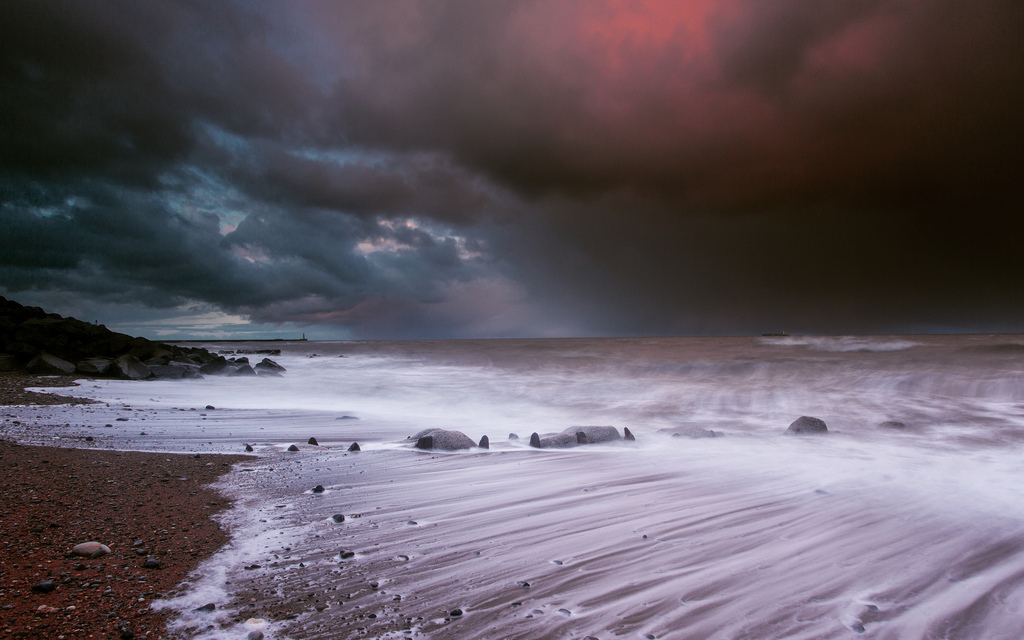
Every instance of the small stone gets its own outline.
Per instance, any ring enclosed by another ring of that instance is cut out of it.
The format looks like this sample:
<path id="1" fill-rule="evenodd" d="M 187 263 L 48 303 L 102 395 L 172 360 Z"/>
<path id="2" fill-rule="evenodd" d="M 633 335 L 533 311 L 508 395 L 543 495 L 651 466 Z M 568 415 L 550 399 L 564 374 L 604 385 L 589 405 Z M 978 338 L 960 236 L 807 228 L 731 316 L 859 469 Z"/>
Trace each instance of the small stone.
<path id="1" fill-rule="evenodd" d="M 292 444 L 287 449 L 287 451 L 292 452 L 297 452 L 300 450 L 299 449 L 296 445 Z"/>
<path id="2" fill-rule="evenodd" d="M 864 633 L 865 631 L 865 627 L 860 623 L 853 623 L 850 628 L 857 633 Z"/>
<path id="3" fill-rule="evenodd" d="M 370 587 L 375 590 L 379 588 L 379 582 L 375 581 L 370 581 L 369 584 Z"/>
<path id="4" fill-rule="evenodd" d="M 213 603 L 208 603 L 200 607 L 193 609 L 194 613 L 195 612 L 207 613 L 212 612 L 216 609 L 216 605 Z"/>
<path id="5" fill-rule="evenodd" d="M 118 623 L 117 628 L 121 640 L 132 640 L 135 636 L 133 631 L 127 622 L 122 621 Z"/>
<path id="6" fill-rule="evenodd" d="M 201 457 L 199 453 L 197 453 L 193 455 L 194 456 L 192 457 L 197 459 Z"/>
<path id="7" fill-rule="evenodd" d="M 623 432 L 624 430 L 624 440 L 629 441 L 635 441 L 635 437 L 632 433 L 628 428 L 629 427 L 624 427 Z"/>
<path id="8" fill-rule="evenodd" d="M 327 609 L 328 607 L 326 604 L 322 603 L 317 603 L 314 605 L 314 609 L 319 612 L 321 612 Z"/>
<path id="9" fill-rule="evenodd" d="M 42 593 L 49 593 L 53 591 L 56 587 L 56 586 L 53 580 L 43 580 L 32 586 L 31 589 L 33 592 Z"/>
<path id="10" fill-rule="evenodd" d="M 450 617 L 459 617 L 463 615 L 463 611 L 461 609 L 457 608 L 452 610 L 449 614 Z"/>
<path id="11" fill-rule="evenodd" d="M 247 640 L 263 640 L 264 636 L 263 632 L 258 630 L 250 631 L 247 636 Z"/>
<path id="12" fill-rule="evenodd" d="M 35 525 L 37 526 L 33 526 L 30 530 L 31 533 L 41 533 L 45 530 L 44 529 L 41 525 Z"/>
<path id="13" fill-rule="evenodd" d="M 514 440 L 518 440 L 520 439 L 518 435 L 514 433 L 509 433 L 508 440 L 512 441 Z"/>
<path id="14" fill-rule="evenodd" d="M 529 582 L 523 581 L 519 581 L 515 584 L 523 588 L 528 588 L 531 586 Z"/>
<path id="15" fill-rule="evenodd" d="M 489 440 L 488 436 L 484 435 L 480 440 L 478 446 L 480 448 L 485 449 L 489 449 Z"/>
<path id="16" fill-rule="evenodd" d="M 418 524 L 417 522 L 413 520 L 408 520 L 410 521 L 407 521 L 406 525 L 411 526 L 417 526 Z"/>
<path id="17" fill-rule="evenodd" d="M 140 539 L 133 542 L 132 545 L 133 548 L 136 548 L 144 546 L 144 541 Z"/>
<path id="18" fill-rule="evenodd" d="M 244 452 L 253 452 L 254 450 L 252 446 L 248 444 L 245 444 Z"/>
<path id="19" fill-rule="evenodd" d="M 135 552 L 138 556 L 144 556 L 148 555 L 148 550 L 145 548 L 139 548 L 135 550 Z"/>
<path id="20" fill-rule="evenodd" d="M 93 442 L 94 440 L 95 439 L 91 436 L 86 436 L 85 439 L 85 441 L 89 442 Z"/>
<path id="21" fill-rule="evenodd" d="M 148 556 L 143 562 L 142 567 L 148 569 L 162 569 L 162 563 L 156 557 L 152 556 Z"/>
<path id="22" fill-rule="evenodd" d="M 332 516 L 332 518 L 333 522 L 338 523 L 343 523 L 345 520 L 345 516 L 342 514 L 336 514 Z"/>
<path id="23" fill-rule="evenodd" d="M 354 557 L 355 553 L 354 551 L 344 549 L 340 551 L 340 555 L 341 559 L 348 559 Z"/>
<path id="24" fill-rule="evenodd" d="M 558 614 L 559 613 L 564 616 L 569 617 L 571 616 L 571 611 L 568 610 L 568 609 L 562 608 L 558 610 Z"/>
<path id="25" fill-rule="evenodd" d="M 529 446 L 536 448 L 540 448 L 541 446 L 540 438 L 539 433 L 533 432 L 530 437 Z"/>
<path id="26" fill-rule="evenodd" d="M 210 411 L 217 409 L 214 406 L 210 405 L 206 405 L 205 410 Z"/>
<path id="27" fill-rule="evenodd" d="M 95 541 L 91 541 L 76 545 L 72 550 L 72 555 L 94 558 L 98 558 L 110 553 L 112 551 L 107 546 Z"/>
<path id="28" fill-rule="evenodd" d="M 325 490 L 323 486 L 321 485 L 317 485 L 312 489 L 312 493 L 319 494 L 319 493 L 323 493 Z"/>
<path id="29" fill-rule="evenodd" d="M 310 445 L 315 446 L 319 446 L 317 441 L 315 437 L 310 437 L 308 440 L 307 444 Z"/>
<path id="30" fill-rule="evenodd" d="M 349 452 L 357 452 L 361 451 L 360 447 L 359 447 L 358 443 L 354 442 L 353 442 L 348 449 Z"/>

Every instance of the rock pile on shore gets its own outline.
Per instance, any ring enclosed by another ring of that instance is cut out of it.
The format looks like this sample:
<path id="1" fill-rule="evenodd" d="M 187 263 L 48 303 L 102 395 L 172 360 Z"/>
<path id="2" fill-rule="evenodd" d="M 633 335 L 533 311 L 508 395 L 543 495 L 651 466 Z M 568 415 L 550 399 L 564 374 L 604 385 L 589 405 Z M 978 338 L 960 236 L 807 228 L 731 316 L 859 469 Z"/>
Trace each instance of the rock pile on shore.
<path id="1" fill-rule="evenodd" d="M 136 380 L 151 378 L 180 379 L 201 377 L 205 375 L 228 375 L 233 376 L 280 375 L 285 369 L 267 357 L 253 367 L 247 357 L 227 358 L 198 347 L 183 347 L 113 332 L 104 326 L 46 312 L 39 307 L 27 307 L 0 296 L 0 371 L 24 371 L 39 375 L 67 375 L 80 374 L 91 377 L 111 377 Z"/>

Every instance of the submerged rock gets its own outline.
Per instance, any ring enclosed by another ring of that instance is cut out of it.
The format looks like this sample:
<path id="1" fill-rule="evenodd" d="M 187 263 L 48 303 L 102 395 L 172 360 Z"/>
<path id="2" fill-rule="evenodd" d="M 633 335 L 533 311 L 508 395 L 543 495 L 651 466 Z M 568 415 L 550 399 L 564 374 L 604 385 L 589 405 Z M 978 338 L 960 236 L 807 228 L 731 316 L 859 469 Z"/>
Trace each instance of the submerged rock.
<path id="1" fill-rule="evenodd" d="M 245 452 L 253 452 L 254 450 L 252 446 L 248 444 L 245 444 Z"/>
<path id="2" fill-rule="evenodd" d="M 287 451 L 292 452 L 297 452 L 300 450 L 299 449 L 296 445 L 292 444 L 287 449 Z"/>
<path id="3" fill-rule="evenodd" d="M 349 452 L 357 452 L 361 451 L 360 447 L 357 442 L 353 442 L 348 449 Z"/>
<path id="4" fill-rule="evenodd" d="M 484 449 L 489 449 L 489 441 L 488 437 L 486 435 L 482 436 L 478 444 L 478 447 Z"/>
<path id="5" fill-rule="evenodd" d="M 520 440 L 519 436 L 515 433 L 510 433 L 508 436 L 508 440 L 512 441 L 515 440 Z"/>
<path id="6" fill-rule="evenodd" d="M 408 438 L 414 441 L 417 448 L 431 450 L 456 450 L 469 449 L 475 447 L 476 443 L 462 432 L 458 431 L 452 431 L 441 429 L 426 429 Z"/>
<path id="7" fill-rule="evenodd" d="M 336 514 L 332 516 L 332 521 L 335 523 L 341 523 L 345 522 L 345 516 L 342 514 Z"/>
<path id="8" fill-rule="evenodd" d="M 315 437 L 310 437 L 308 440 L 307 444 L 309 445 L 318 446 L 318 442 Z"/>
<path id="9" fill-rule="evenodd" d="M 624 440 L 629 441 L 635 441 L 635 437 L 632 433 L 628 428 L 629 427 L 624 427 Z"/>
<path id="10" fill-rule="evenodd" d="M 885 421 L 878 424 L 878 426 L 882 428 L 895 429 L 903 429 L 907 427 L 903 422 L 895 421 Z"/>
<path id="11" fill-rule="evenodd" d="M 814 417 L 802 416 L 788 426 L 786 433 L 797 434 L 808 434 L 827 433 L 827 427 L 824 421 Z"/>
<path id="12" fill-rule="evenodd" d="M 323 493 L 325 490 L 323 486 L 318 484 L 312 489 L 312 493 Z"/>

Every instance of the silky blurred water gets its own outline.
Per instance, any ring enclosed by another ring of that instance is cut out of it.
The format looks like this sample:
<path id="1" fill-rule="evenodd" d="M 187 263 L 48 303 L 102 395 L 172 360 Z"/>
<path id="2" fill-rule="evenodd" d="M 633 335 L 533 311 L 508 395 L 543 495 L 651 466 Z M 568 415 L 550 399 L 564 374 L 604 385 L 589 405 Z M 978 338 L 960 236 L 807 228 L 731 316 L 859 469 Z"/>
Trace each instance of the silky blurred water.
<path id="1" fill-rule="evenodd" d="M 56 428 L 21 427 L 21 439 L 93 446 L 169 451 L 236 452 L 252 443 L 261 458 L 228 476 L 222 488 L 239 502 L 225 521 L 236 535 L 231 545 L 204 565 L 189 591 L 167 605 L 183 612 L 177 631 L 186 636 L 236 639 L 255 627 L 271 637 L 641 638 L 805 638 L 858 636 L 885 638 L 1016 638 L 1024 628 L 1024 480 L 1020 463 L 1024 438 L 1024 336 L 796 337 L 272 343 L 283 352 L 271 358 L 289 369 L 283 378 L 210 378 L 201 381 L 89 382 L 71 392 L 102 400 L 102 406 L 21 408 L 7 414 Z M 638 442 L 557 451 L 529 449 L 528 436 L 587 424 L 629 427 Z M 492 449 L 450 454 L 415 452 L 405 438 L 427 427 L 462 430 L 475 441 L 488 434 Z M 788 424 L 803 414 L 823 419 L 830 433 L 819 437 L 783 436 Z M 210 349 L 259 349 L 268 343 L 210 343 Z M 211 598 L 221 606 L 213 617 L 189 612 Z M 723 436 L 695 439 L 686 436 L 698 427 Z M 359 553 L 344 561 L 337 555 L 342 545 Z M 335 513 L 350 516 L 340 525 L 330 520 Z M 282 611 L 298 617 L 273 621 Z M 353 441 L 364 451 L 346 453 Z"/>

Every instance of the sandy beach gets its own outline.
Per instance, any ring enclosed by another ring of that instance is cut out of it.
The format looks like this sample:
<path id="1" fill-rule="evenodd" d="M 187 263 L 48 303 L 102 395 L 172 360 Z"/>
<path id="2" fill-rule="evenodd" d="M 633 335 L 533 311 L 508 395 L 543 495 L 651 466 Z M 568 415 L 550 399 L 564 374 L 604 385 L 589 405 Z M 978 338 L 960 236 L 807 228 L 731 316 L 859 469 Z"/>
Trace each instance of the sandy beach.
<path id="1" fill-rule="evenodd" d="M 233 463 L 245 460 L 246 456 L 181 455 L 17 445 L 0 438 L 0 524 L 6 536 L 0 551 L 0 630 L 7 637 L 66 638 L 164 638 L 168 613 L 150 610 L 152 599 L 169 595 L 199 563 L 227 542 L 227 535 L 212 517 L 229 507 L 229 501 L 206 486 L 228 471 Z M 23 391 L 24 386 L 69 386 L 72 378 L 42 378 L 4 373 L 0 377 L 0 405 L 50 405 L 85 401 L 58 395 Z M 98 540 L 110 548 L 110 554 L 93 559 L 73 556 L 70 551 L 76 544 Z M 149 557 L 156 558 L 160 568 L 142 568 Z"/>

